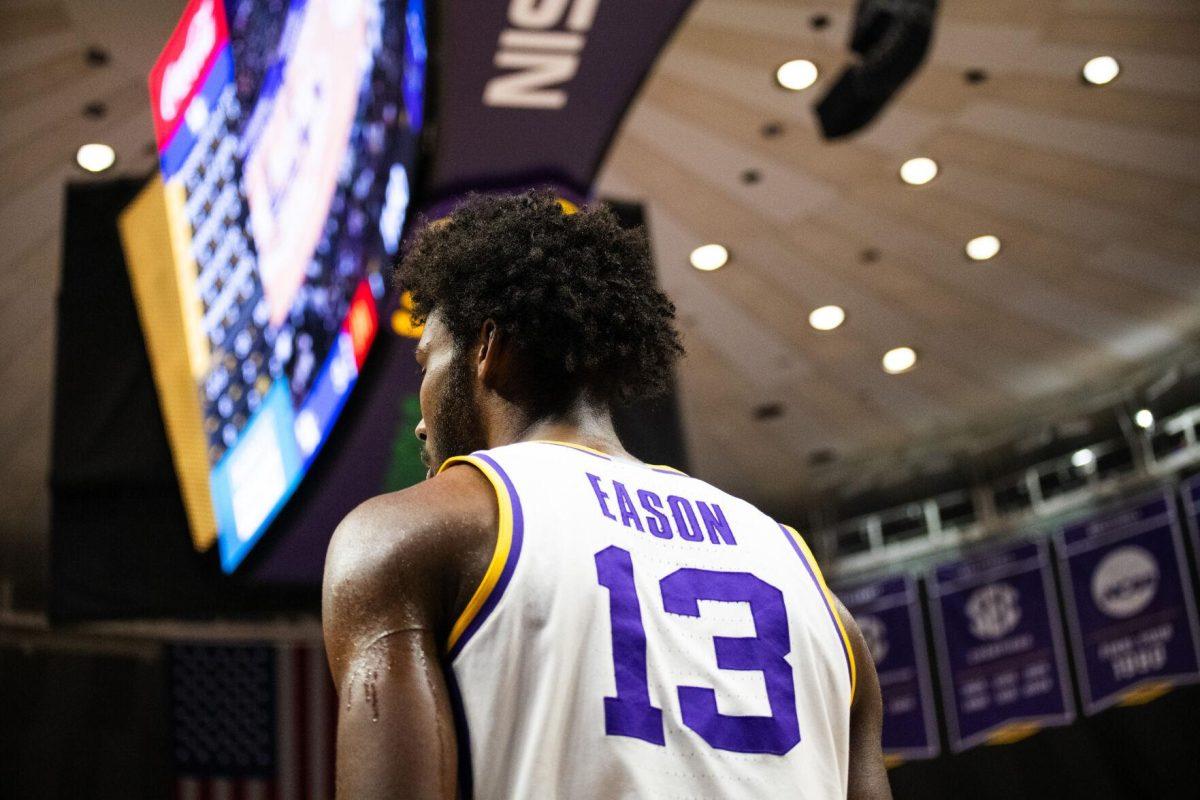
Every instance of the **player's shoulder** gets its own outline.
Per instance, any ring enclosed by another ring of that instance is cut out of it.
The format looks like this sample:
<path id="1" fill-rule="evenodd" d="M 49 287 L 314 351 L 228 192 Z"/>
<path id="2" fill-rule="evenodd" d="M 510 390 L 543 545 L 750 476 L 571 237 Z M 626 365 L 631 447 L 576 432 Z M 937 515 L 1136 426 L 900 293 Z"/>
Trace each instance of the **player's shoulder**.
<path id="1" fill-rule="evenodd" d="M 453 570 L 463 552 L 477 548 L 482 538 L 494 537 L 497 515 L 495 496 L 487 479 L 475 469 L 444 469 L 436 475 L 409 488 L 373 497 L 353 509 L 340 523 L 331 540 L 326 558 L 325 579 L 328 591 L 330 583 L 354 583 L 357 591 L 368 591 L 376 581 L 384 586 L 439 578 L 444 580 L 453 578 Z"/>

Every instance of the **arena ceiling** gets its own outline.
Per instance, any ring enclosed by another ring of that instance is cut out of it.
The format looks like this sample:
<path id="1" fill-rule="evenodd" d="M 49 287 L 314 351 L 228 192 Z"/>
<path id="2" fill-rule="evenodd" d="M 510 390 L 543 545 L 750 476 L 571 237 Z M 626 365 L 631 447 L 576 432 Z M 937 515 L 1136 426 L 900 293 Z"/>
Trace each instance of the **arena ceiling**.
<path id="1" fill-rule="evenodd" d="M 600 184 L 601 195 L 645 200 L 663 282 L 678 303 L 689 354 L 680 371 L 685 426 L 693 473 L 775 508 L 915 448 L 929 449 L 1036 414 L 1069 410 L 1194 342 L 1200 317 L 1200 6 L 1189 0 L 963 0 L 945 3 L 928 64 L 875 126 L 845 143 L 822 142 L 809 109 L 844 62 L 852 0 L 699 0 L 657 65 L 619 134 Z M 72 162 L 83 141 L 110 142 L 119 154 L 115 174 L 144 175 L 155 165 L 144 77 L 182 9 L 182 0 L 0 1 L 0 408 L 0 552 L 39 567 L 42 558 L 13 546 L 46 529 L 54 339 L 63 185 L 88 178 Z M 811 59 L 821 69 L 817 85 L 798 94 L 781 90 L 773 81 L 774 68 L 793 57 Z M 1101 53 L 1119 58 L 1123 73 L 1107 88 L 1087 87 L 1078 78 L 1083 62 Z M 897 179 L 899 164 L 914 155 L 936 158 L 942 171 L 930 185 L 912 189 Z M 731 263 L 716 272 L 699 272 L 687 264 L 690 250 L 709 241 L 729 247 Z M 910 372 L 889 376 L 880 367 L 881 354 L 897 345 L 914 347 L 920 360 Z M 962 255 L 967 239 L 993 233 L 1003 242 L 997 258 L 974 264 Z M 807 324 L 810 310 L 840 304 L 848 317 L 838 330 L 819 334 Z"/>

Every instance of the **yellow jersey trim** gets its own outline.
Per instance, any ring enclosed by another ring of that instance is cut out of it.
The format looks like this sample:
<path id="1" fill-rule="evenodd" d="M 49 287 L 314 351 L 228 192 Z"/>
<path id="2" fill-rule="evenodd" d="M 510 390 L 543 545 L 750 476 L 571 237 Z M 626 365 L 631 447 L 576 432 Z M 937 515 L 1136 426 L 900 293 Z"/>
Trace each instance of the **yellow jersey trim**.
<path id="1" fill-rule="evenodd" d="M 490 482 L 497 498 L 499 513 L 498 535 L 492 557 L 483 577 L 468 603 L 452 627 L 446 646 L 447 653 L 453 649 L 494 591 L 507 563 L 512 546 L 513 536 L 513 523 L 512 502 L 500 476 L 492 466 L 481 459 L 471 455 L 448 458 L 438 469 L 438 475 L 454 463 L 468 463 L 478 469 Z"/>
<path id="2" fill-rule="evenodd" d="M 574 449 L 589 453 L 609 459 L 614 458 L 611 454 L 583 445 L 575 443 L 552 440 L 529 440 L 533 442 L 551 444 Z"/>
<path id="3" fill-rule="evenodd" d="M 608 453 L 583 445 L 575 443 L 552 440 L 530 440 L 531 442 L 551 444 L 578 450 L 608 459 L 612 460 L 616 457 Z M 669 465 L 651 464 L 646 463 L 645 466 L 655 469 L 666 470 L 687 477 L 686 473 Z"/>
<path id="4" fill-rule="evenodd" d="M 816 576 L 827 604 L 836 624 L 844 645 L 848 657 L 851 686 L 850 700 L 853 704 L 856 691 L 857 681 L 857 669 L 855 653 L 851 645 L 850 639 L 840 615 L 837 610 L 837 605 L 813 554 L 805 541 L 794 527 L 783 525 L 800 548 L 811 569 Z"/>

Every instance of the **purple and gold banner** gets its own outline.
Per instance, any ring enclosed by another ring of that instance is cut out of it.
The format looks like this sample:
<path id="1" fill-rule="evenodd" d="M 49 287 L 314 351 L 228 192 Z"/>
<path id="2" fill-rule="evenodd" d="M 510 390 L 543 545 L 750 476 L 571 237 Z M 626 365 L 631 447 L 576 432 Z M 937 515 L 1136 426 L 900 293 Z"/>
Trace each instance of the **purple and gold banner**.
<path id="1" fill-rule="evenodd" d="M 865 584 L 839 588 L 837 593 L 860 627 L 877 670 L 883 701 L 883 719 L 882 742 L 884 753 L 890 763 L 935 757 L 940 753 L 935 706 L 926 651 L 925 632 L 915 579 L 907 576 L 897 576 Z"/>
<path id="2" fill-rule="evenodd" d="M 1047 542 L 1039 540 L 1012 545 L 967 559 L 939 566 L 928 575 L 927 581 L 951 750 L 959 752 L 982 743 L 1001 744 L 1019 740 L 1046 726 L 1068 724 L 1075 718 Z"/>
<path id="3" fill-rule="evenodd" d="M 1062 527 L 1057 536 L 1058 555 L 1062 570 L 1072 645 L 1085 712 L 1092 713 L 1113 705 L 1147 702 L 1179 684 L 1200 681 L 1200 627 L 1197 623 L 1195 595 L 1187 570 L 1181 530 L 1170 491 L 1159 489 L 1109 512 Z"/>

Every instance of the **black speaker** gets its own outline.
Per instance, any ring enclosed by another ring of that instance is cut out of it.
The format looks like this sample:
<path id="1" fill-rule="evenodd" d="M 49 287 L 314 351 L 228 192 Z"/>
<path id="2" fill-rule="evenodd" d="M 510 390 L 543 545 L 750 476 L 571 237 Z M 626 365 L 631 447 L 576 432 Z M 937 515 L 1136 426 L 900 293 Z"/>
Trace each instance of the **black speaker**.
<path id="1" fill-rule="evenodd" d="M 828 139 L 836 139 L 858 131 L 872 121 L 906 81 L 916 72 L 927 54 L 932 37 L 937 10 L 937 0 L 859 0 L 849 48 L 862 58 L 843 72 L 816 106 L 816 112 L 823 135 Z"/>

